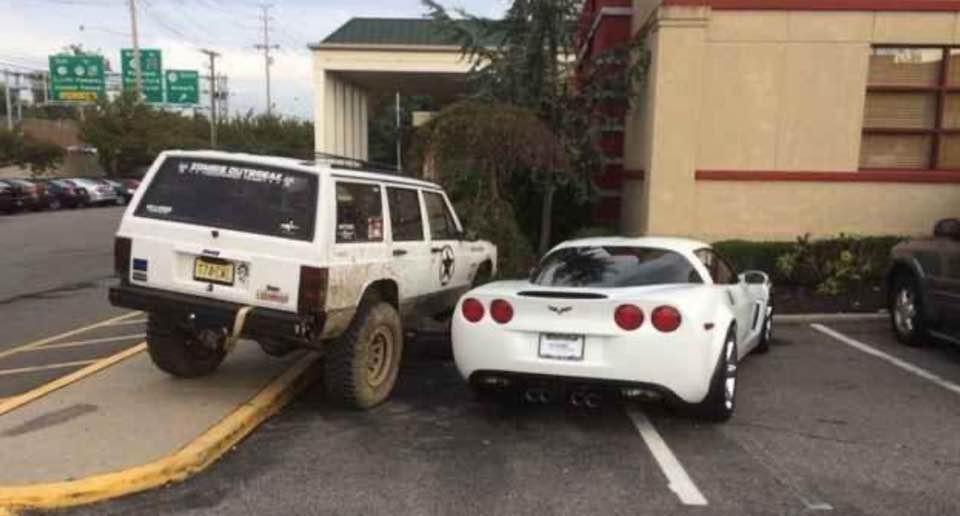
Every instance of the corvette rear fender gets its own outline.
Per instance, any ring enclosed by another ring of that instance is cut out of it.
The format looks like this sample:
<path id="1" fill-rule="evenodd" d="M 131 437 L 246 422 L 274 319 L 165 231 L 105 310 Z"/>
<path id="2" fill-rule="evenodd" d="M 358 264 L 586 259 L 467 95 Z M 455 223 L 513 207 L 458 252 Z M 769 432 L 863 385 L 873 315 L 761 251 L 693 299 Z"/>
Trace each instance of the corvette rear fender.
<path id="1" fill-rule="evenodd" d="M 712 312 L 712 320 L 713 326 L 711 330 L 705 330 L 711 332 L 710 345 L 710 353 L 707 354 L 708 362 L 704 364 L 707 368 L 711 368 L 716 364 L 725 343 L 728 332 L 737 325 L 736 324 L 734 315 L 727 305 L 717 302 L 714 306 Z M 742 355 L 743 349 L 743 343 L 738 342 L 738 354 Z"/>

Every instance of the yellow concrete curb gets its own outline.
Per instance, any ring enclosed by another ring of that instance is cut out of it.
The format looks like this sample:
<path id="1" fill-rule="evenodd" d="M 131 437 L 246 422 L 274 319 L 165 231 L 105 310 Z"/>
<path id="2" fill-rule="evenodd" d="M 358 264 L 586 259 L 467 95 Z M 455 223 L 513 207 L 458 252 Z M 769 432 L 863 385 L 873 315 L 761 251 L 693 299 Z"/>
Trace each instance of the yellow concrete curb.
<path id="1" fill-rule="evenodd" d="M 89 376 L 141 352 L 146 350 L 146 343 L 142 343 L 105 358 L 67 375 L 22 394 L 0 400 L 0 415 L 5 414 L 35 400 L 40 398 Z"/>
<path id="2" fill-rule="evenodd" d="M 138 492 L 186 479 L 208 467 L 263 422 L 282 408 L 303 388 L 315 381 L 319 372 L 317 362 L 319 355 L 311 352 L 292 366 L 251 399 L 183 448 L 159 460 L 126 470 L 74 480 L 55 483 L 0 487 L 0 510 L 52 509 L 92 503 Z"/>

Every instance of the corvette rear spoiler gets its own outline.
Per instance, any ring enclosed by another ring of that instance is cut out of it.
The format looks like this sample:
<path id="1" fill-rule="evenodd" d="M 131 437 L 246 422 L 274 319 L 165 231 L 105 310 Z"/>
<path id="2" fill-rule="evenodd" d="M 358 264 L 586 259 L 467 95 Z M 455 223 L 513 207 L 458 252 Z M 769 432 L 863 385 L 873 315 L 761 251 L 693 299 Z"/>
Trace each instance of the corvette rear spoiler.
<path id="1" fill-rule="evenodd" d="M 524 297 L 549 298 L 570 299 L 606 299 L 608 296 L 599 293 L 564 291 L 534 291 L 521 291 L 516 295 Z"/>

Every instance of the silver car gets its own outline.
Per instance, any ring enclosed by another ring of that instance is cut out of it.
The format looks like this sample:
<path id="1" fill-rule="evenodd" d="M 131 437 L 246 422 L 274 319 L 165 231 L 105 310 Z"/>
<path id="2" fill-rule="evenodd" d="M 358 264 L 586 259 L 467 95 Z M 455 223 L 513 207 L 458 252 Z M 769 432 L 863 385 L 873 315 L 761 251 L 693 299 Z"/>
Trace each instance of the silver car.
<path id="1" fill-rule="evenodd" d="M 118 204 L 119 198 L 114 188 L 108 183 L 97 179 L 87 178 L 75 178 L 69 180 L 81 188 L 86 192 L 88 204 L 95 205 L 108 205 Z"/>

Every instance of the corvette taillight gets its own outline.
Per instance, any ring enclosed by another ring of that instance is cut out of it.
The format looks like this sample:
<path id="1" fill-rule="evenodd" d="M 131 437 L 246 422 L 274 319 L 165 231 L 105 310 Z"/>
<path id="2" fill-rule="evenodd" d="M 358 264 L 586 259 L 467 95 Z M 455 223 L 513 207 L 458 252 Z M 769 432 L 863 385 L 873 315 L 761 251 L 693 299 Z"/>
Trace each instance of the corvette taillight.
<path id="1" fill-rule="evenodd" d="M 614 318 L 617 325 L 622 329 L 630 331 L 635 330 L 644 324 L 644 315 L 642 310 L 637 306 L 629 304 L 625 304 L 617 307 L 614 314 Z"/>
<path id="2" fill-rule="evenodd" d="M 474 323 L 478 322 L 483 318 L 485 311 L 483 304 L 475 298 L 468 298 L 461 304 L 461 311 L 464 318 L 470 322 Z"/>
<path id="3" fill-rule="evenodd" d="M 497 299 L 492 302 L 490 307 L 491 317 L 497 322 L 501 324 L 505 324 L 512 320 L 514 313 L 512 305 L 506 301 L 501 299 Z"/>
<path id="4" fill-rule="evenodd" d="M 651 319 L 653 326 L 662 332 L 668 333 L 676 330 L 681 325 L 682 319 L 681 315 L 678 310 L 670 306 L 661 306 L 652 311 Z"/>
<path id="5" fill-rule="evenodd" d="M 322 311 L 325 307 L 325 302 L 327 293 L 328 275 L 328 270 L 325 268 L 319 268 L 307 266 L 301 266 L 300 271 L 300 275 L 298 305 L 298 313 L 303 315 L 316 314 Z"/>

